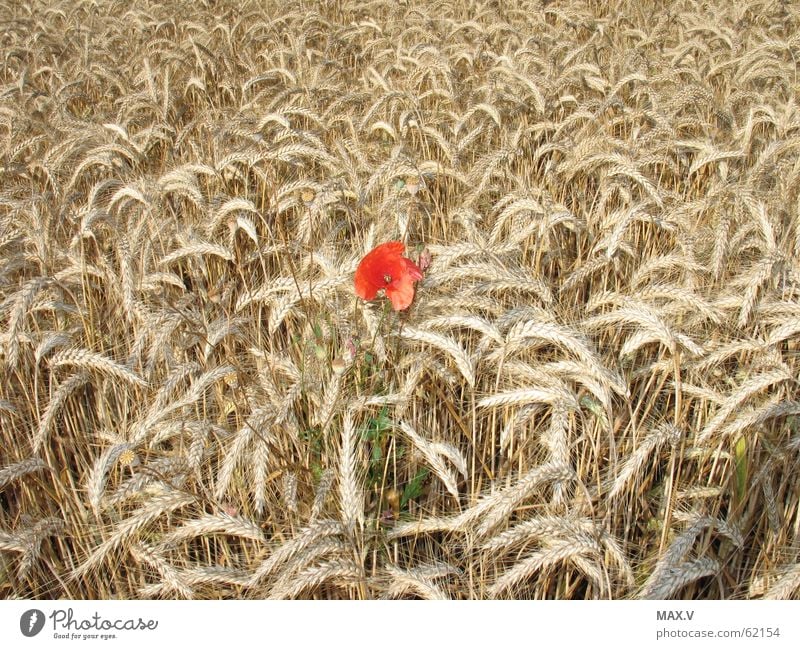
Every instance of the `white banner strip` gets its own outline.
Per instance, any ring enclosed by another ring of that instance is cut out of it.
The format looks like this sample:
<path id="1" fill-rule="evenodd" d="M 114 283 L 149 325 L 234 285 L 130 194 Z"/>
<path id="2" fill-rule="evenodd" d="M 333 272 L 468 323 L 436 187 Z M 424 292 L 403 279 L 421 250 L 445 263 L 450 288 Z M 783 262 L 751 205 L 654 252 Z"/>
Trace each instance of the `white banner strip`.
<path id="1" fill-rule="evenodd" d="M 0 635 L 6 647 L 75 647 L 144 648 L 167 645 L 195 647 L 245 647 L 256 641 L 258 647 L 336 647 L 382 649 L 420 647 L 490 648 L 507 646 L 534 647 L 609 644 L 614 647 L 690 646 L 743 647 L 798 647 L 799 602 L 690 601 L 648 602 L 630 601 L 485 601 L 481 602 L 347 601 L 304 601 L 282 602 L 244 601 L 0 601 Z"/>

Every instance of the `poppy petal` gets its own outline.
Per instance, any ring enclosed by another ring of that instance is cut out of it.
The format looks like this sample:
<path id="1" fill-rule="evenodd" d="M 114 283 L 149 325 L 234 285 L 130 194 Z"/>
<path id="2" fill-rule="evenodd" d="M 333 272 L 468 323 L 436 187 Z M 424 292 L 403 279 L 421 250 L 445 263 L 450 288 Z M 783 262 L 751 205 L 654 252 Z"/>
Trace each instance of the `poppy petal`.
<path id="1" fill-rule="evenodd" d="M 359 296 L 366 300 L 374 299 L 378 290 L 385 287 L 387 283 L 383 277 L 388 274 L 391 278 L 397 275 L 397 266 L 405 247 L 403 243 L 398 241 L 393 241 L 379 245 L 362 258 L 356 271 L 355 278 L 356 291 Z"/>
<path id="2" fill-rule="evenodd" d="M 355 279 L 355 286 L 356 294 L 363 299 L 369 301 L 375 298 L 380 287 L 370 280 L 366 272 L 356 272 Z M 362 270 L 360 266 L 358 270 Z"/>
<path id="3" fill-rule="evenodd" d="M 410 259 L 405 258 L 401 258 L 406 268 L 406 272 L 409 277 L 415 281 L 423 279 L 423 274 L 420 268 Z"/>
<path id="4" fill-rule="evenodd" d="M 391 241 L 379 245 L 370 253 L 385 256 L 401 256 L 405 251 L 405 245 L 400 241 Z"/>
<path id="5" fill-rule="evenodd" d="M 403 278 L 400 281 L 394 282 L 386 289 L 386 293 L 392 304 L 393 309 L 397 311 L 407 309 L 413 301 L 414 293 L 413 281 L 407 278 Z"/>
<path id="6" fill-rule="evenodd" d="M 375 298 L 379 290 L 385 289 L 394 309 L 398 311 L 409 307 L 413 300 L 414 294 L 414 282 L 421 280 L 424 276 L 418 266 L 411 260 L 402 256 L 405 250 L 405 245 L 399 241 L 392 241 L 379 245 L 363 257 L 357 268 L 355 275 L 355 289 L 358 296 L 366 300 L 371 300 Z"/>

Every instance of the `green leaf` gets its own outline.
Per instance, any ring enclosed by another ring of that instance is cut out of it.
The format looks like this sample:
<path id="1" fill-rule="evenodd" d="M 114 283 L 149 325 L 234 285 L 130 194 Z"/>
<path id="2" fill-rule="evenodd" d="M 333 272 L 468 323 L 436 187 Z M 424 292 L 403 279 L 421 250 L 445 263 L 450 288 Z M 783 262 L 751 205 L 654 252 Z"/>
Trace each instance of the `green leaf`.
<path id="1" fill-rule="evenodd" d="M 429 469 L 425 468 L 421 468 L 414 477 L 405 487 L 402 494 L 400 505 L 401 509 L 405 507 L 409 501 L 414 499 L 420 496 L 422 492 L 422 486 L 424 481 L 430 473 Z"/>
<path id="2" fill-rule="evenodd" d="M 372 448 L 372 464 L 381 464 L 383 459 L 382 454 L 382 449 L 380 444 L 375 444 Z"/>
<path id="3" fill-rule="evenodd" d="M 366 425 L 362 430 L 362 436 L 364 439 L 381 441 L 383 437 L 382 433 L 386 432 L 392 428 L 392 422 L 388 415 L 389 411 L 387 406 L 384 406 L 377 416 L 369 419 Z"/>
<path id="4" fill-rule="evenodd" d="M 585 407 L 588 411 L 606 427 L 608 426 L 607 414 L 601 403 L 590 395 L 586 395 L 581 398 L 580 402 L 581 406 Z"/>
<path id="5" fill-rule="evenodd" d="M 371 422 L 374 425 L 376 432 L 380 433 L 388 430 L 392 428 L 392 423 L 388 415 L 388 407 L 384 406 L 380 412 L 377 417 L 372 419 Z"/>

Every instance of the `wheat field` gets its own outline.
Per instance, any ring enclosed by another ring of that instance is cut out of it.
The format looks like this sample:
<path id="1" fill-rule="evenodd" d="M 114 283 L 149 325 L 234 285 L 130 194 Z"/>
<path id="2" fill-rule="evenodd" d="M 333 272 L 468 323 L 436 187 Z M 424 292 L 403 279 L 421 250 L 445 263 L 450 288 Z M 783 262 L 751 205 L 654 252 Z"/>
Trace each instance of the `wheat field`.
<path id="1" fill-rule="evenodd" d="M 800 83 L 800 7 L 785 1 L 375 1 L 0 0 L 0 593 L 5 598 L 631 599 L 654 598 L 774 599 L 800 596 Z M 398 240 L 425 272 L 410 309 L 395 312 L 384 296 L 367 303 L 354 294 L 353 276 L 361 258 L 379 243 Z"/>

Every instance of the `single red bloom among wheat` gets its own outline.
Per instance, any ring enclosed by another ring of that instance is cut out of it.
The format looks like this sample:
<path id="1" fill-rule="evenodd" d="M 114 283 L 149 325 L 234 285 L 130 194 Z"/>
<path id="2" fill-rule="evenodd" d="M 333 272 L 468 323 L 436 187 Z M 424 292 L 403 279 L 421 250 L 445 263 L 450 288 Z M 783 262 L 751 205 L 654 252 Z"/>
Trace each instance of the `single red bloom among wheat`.
<path id="1" fill-rule="evenodd" d="M 375 298 L 379 290 L 384 289 L 387 296 L 390 300 L 394 310 L 402 310 L 409 307 L 414 297 L 414 283 L 422 279 L 423 275 L 418 266 L 411 260 L 402 256 L 405 250 L 404 244 L 399 241 L 391 241 L 378 246 L 363 257 L 355 273 L 355 289 L 358 296 L 366 300 L 371 300 Z"/>

